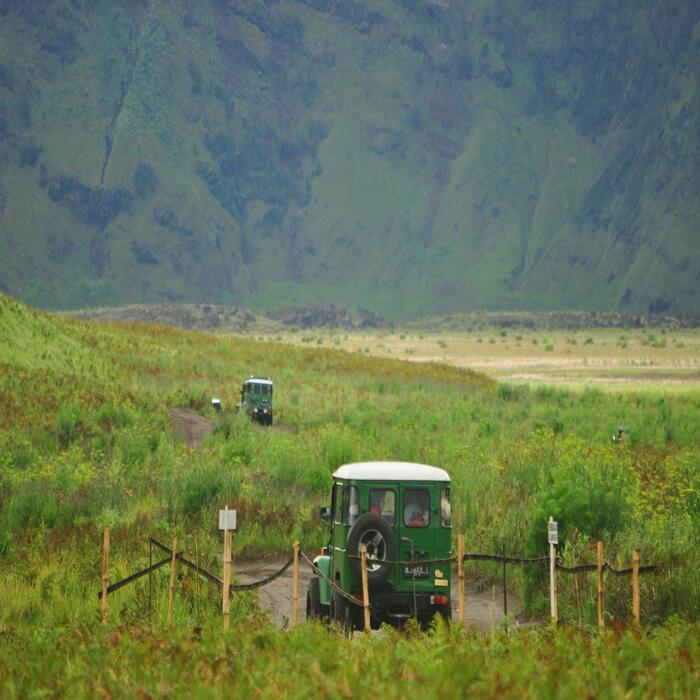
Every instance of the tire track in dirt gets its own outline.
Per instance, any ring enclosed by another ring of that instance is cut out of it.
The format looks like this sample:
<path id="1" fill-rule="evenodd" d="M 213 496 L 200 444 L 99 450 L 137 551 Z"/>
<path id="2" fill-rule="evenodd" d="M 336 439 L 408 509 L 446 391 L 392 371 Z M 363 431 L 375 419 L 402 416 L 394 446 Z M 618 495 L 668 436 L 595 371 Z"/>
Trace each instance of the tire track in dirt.
<path id="1" fill-rule="evenodd" d="M 183 436 L 187 443 L 191 447 L 199 447 L 206 436 L 212 432 L 216 424 L 214 420 L 206 418 L 188 408 L 180 407 L 170 410 L 170 416 L 171 424 L 176 431 Z"/>

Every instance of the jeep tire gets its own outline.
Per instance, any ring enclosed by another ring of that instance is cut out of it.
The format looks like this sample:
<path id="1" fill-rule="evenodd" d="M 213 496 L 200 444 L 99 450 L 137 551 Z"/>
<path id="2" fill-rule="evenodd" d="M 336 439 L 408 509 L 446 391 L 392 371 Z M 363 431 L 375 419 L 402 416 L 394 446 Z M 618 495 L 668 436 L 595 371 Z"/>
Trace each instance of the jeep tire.
<path id="1" fill-rule="evenodd" d="M 320 585 L 318 576 L 312 576 L 309 581 L 306 605 L 306 621 L 316 621 L 320 619 L 322 615 L 322 608 L 320 598 Z"/>
<path id="2" fill-rule="evenodd" d="M 449 604 L 431 606 L 424 611 L 422 615 L 420 615 L 418 620 L 420 628 L 423 630 L 427 630 L 436 615 L 439 615 L 446 623 L 450 623 L 452 619 L 451 605 Z"/>
<path id="3" fill-rule="evenodd" d="M 393 530 L 385 518 L 380 515 L 367 513 L 360 516 L 351 528 L 347 538 L 347 550 L 349 567 L 356 579 L 361 579 L 361 563 L 359 557 L 360 545 L 364 543 L 367 548 L 367 578 L 370 586 L 382 583 L 388 578 L 392 565 L 386 562 L 396 560 L 396 550 Z"/>
<path id="4" fill-rule="evenodd" d="M 330 624 L 336 624 L 345 635 L 351 635 L 353 628 L 353 621 L 349 603 L 345 598 L 333 589 L 330 603 L 329 620 Z"/>

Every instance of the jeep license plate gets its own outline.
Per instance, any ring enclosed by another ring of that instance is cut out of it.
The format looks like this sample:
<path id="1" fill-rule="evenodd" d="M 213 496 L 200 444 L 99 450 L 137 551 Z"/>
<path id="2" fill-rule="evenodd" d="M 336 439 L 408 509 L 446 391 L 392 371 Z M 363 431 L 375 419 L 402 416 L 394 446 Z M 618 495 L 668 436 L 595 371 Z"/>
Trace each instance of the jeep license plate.
<path id="1" fill-rule="evenodd" d="M 408 577 L 425 578 L 429 577 L 429 568 L 427 564 L 423 565 L 407 566 L 404 567 L 404 576 Z"/>

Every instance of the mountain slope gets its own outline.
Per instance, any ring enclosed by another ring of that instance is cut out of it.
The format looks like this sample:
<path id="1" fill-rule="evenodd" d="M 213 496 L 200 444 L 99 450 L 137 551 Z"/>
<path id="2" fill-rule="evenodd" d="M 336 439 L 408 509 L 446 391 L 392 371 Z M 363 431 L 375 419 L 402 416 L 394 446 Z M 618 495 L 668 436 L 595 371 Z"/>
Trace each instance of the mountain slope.
<path id="1" fill-rule="evenodd" d="M 0 222 L 0 286 L 11 294 L 46 307 L 165 301 L 236 303 L 263 311 L 285 305 L 320 302 L 370 308 L 394 319 L 480 308 L 612 308 L 636 312 L 695 312 L 700 274 L 697 227 L 700 186 L 700 6 L 669 7 L 656 0 L 567 4 L 535 0 L 523 3 L 384 0 L 364 4 L 351 0 L 165 2 L 137 0 L 106 3 L 53 0 L 44 2 L 0 2 Z"/>

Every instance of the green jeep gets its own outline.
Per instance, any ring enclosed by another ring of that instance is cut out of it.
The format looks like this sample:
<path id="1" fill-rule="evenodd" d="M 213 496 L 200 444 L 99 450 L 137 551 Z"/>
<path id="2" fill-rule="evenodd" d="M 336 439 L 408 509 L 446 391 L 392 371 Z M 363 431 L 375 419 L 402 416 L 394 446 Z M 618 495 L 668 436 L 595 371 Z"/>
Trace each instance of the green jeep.
<path id="1" fill-rule="evenodd" d="M 344 465 L 334 472 L 331 507 L 321 509 L 321 517 L 330 521 L 329 545 L 313 560 L 316 568 L 354 598 L 362 603 L 361 566 L 359 556 L 360 545 L 365 543 L 367 550 L 367 569 L 372 629 L 383 623 L 397 625 L 414 616 L 423 628 L 438 614 L 447 619 L 451 619 L 450 582 L 450 562 L 429 564 L 429 560 L 446 559 L 452 557 L 450 478 L 444 470 L 432 466 L 398 462 L 370 462 Z M 307 619 L 327 619 L 349 629 L 362 627 L 362 607 L 353 604 L 339 594 L 318 574 L 310 578 L 307 596 Z"/>
<path id="2" fill-rule="evenodd" d="M 237 408 L 240 411 L 245 411 L 251 418 L 264 425 L 272 425 L 273 419 L 273 408 L 272 404 L 273 392 L 273 382 L 268 378 L 251 377 L 243 383 L 241 391 L 241 402 Z"/>

